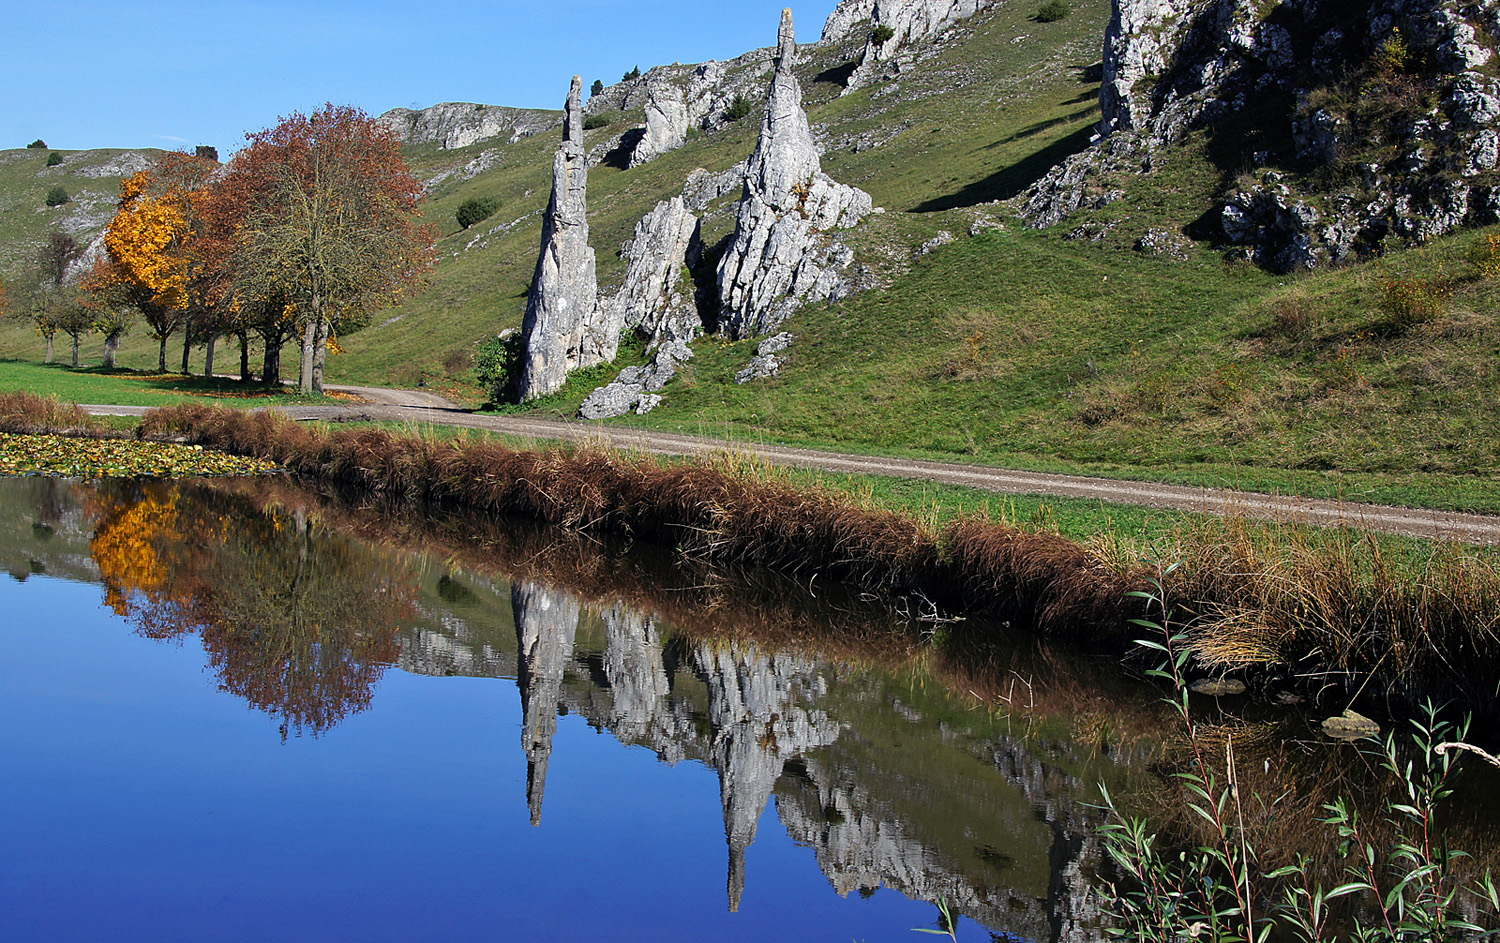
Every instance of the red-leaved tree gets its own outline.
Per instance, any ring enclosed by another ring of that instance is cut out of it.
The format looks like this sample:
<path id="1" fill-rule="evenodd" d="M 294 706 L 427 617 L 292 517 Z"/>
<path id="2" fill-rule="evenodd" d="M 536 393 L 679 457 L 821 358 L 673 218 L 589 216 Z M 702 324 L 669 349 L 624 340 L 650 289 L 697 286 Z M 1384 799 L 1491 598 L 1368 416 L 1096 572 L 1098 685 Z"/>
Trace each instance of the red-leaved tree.
<path id="1" fill-rule="evenodd" d="M 420 287 L 433 262 L 434 230 L 421 223 L 417 207 L 424 191 L 401 158 L 398 137 L 355 107 L 327 105 L 309 115 L 293 113 L 273 128 L 247 135 L 248 146 L 237 153 L 213 188 L 215 205 L 204 217 L 233 223 L 234 238 L 230 268 L 238 301 L 251 311 L 292 310 L 302 329 L 301 392 L 321 392 L 329 338 L 359 325 L 359 318 L 374 308 L 396 303 L 405 294 Z"/>

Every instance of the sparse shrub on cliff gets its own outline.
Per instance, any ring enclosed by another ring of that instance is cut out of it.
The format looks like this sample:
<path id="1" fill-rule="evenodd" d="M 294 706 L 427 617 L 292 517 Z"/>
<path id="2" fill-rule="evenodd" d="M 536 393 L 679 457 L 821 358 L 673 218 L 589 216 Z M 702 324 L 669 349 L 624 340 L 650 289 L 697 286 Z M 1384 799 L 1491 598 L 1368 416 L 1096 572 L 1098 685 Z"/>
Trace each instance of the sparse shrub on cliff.
<path id="1" fill-rule="evenodd" d="M 881 46 L 895 37 L 895 30 L 891 27 L 884 25 L 873 28 L 871 35 L 871 41 L 877 46 Z"/>
<path id="2" fill-rule="evenodd" d="M 641 72 L 638 65 L 631 70 L 623 75 L 622 81 L 633 81 L 640 78 Z"/>
<path id="3" fill-rule="evenodd" d="M 613 113 L 602 113 L 589 116 L 584 120 L 583 126 L 585 130 L 593 130 L 606 127 L 613 121 Z"/>
<path id="4" fill-rule="evenodd" d="M 602 80 L 596 79 L 593 83 L 590 90 L 590 96 L 593 97 L 598 96 L 604 90 L 604 86 Z"/>
<path id="5" fill-rule="evenodd" d="M 50 207 L 57 207 L 71 202 L 71 198 L 63 186 L 57 185 L 49 189 L 45 198 L 46 205 Z"/>
<path id="6" fill-rule="evenodd" d="M 1040 23 L 1056 22 L 1065 18 L 1071 13 L 1071 8 L 1067 0 L 1047 0 L 1038 10 L 1035 16 L 1035 20 Z"/>
<path id="7" fill-rule="evenodd" d="M 46 143 L 41 139 L 38 139 L 27 145 L 27 149 L 46 149 L 47 147 Z"/>
<path id="8" fill-rule="evenodd" d="M 500 207 L 500 200 L 489 197 L 476 197 L 467 200 L 461 204 L 456 213 L 457 222 L 463 229 L 467 229 L 479 222 L 492 216 Z"/>
<path id="9" fill-rule="evenodd" d="M 61 154 L 57 152 L 51 152 L 45 166 L 49 167 L 61 165 L 63 162 L 63 158 Z"/>
<path id="10" fill-rule="evenodd" d="M 735 122 L 751 114 L 755 108 L 755 104 L 743 94 L 737 94 L 724 113 L 725 119 L 730 122 Z"/>

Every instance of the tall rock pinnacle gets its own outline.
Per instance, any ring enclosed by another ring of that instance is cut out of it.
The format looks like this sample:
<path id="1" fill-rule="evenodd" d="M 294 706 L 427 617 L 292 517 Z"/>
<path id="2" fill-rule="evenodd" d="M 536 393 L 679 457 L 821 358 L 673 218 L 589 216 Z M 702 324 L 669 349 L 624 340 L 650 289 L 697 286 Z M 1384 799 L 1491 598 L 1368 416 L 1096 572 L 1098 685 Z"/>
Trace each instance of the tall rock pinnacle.
<path id="1" fill-rule="evenodd" d="M 601 328 L 594 251 L 590 246 L 587 213 L 587 167 L 581 102 L 582 76 L 574 76 L 567 101 L 562 142 L 554 157 L 553 188 L 543 227 L 540 251 L 523 324 L 525 359 L 517 390 L 519 399 L 527 400 L 560 390 L 569 372 L 614 358 L 619 338 Z"/>
<path id="2" fill-rule="evenodd" d="M 802 103 L 802 90 L 794 72 L 796 46 L 790 9 L 782 13 L 777 62 L 757 147 L 750 160 L 734 233 L 718 267 L 722 330 L 736 338 L 770 332 L 806 301 L 823 300 L 837 293 L 844 283 L 837 271 L 853 259 L 851 253 L 823 234 L 832 229 L 851 227 L 872 210 L 871 196 L 858 189 L 837 183 L 821 171 L 819 155 Z"/>

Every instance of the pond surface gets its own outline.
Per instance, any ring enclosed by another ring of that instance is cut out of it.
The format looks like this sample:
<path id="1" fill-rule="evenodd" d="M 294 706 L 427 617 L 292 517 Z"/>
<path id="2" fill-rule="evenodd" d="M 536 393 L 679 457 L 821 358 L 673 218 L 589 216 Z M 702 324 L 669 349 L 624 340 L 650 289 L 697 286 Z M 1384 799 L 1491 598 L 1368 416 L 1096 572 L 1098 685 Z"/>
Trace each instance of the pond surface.
<path id="1" fill-rule="evenodd" d="M 936 928 L 940 900 L 960 914 L 958 939 L 1098 940 L 1098 783 L 1142 796 L 1158 793 L 1166 716 L 1152 692 L 1118 678 L 1111 662 L 1033 648 L 964 652 L 964 625 L 920 623 L 830 586 L 700 569 L 685 562 L 509 522 L 363 508 L 281 482 L 155 483 L 0 479 L 0 679 L 0 805 L 0 904 L 6 940 L 672 940 L 920 940 L 912 928 Z M 1320 745 L 1309 762 L 1324 768 L 1337 745 Z M 936 631 L 950 638 L 942 653 L 925 643 Z"/>

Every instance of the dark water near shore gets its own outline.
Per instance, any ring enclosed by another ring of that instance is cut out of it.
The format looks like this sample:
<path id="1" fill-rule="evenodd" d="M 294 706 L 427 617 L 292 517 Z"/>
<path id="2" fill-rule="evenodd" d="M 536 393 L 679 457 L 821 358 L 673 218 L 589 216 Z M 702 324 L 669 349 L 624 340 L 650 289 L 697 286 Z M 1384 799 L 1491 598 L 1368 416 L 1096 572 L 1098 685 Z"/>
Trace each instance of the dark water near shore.
<path id="1" fill-rule="evenodd" d="M 1022 644 L 1002 651 L 963 623 L 932 623 L 832 586 L 697 568 L 682 561 L 516 524 L 359 507 L 282 482 L 90 485 L 29 478 L 0 484 L 0 704 L 0 809 L 0 936 L 7 940 L 473 940 L 913 940 L 912 927 L 934 927 L 940 899 L 962 915 L 958 939 L 1098 940 L 1098 782 L 1149 807 L 1171 803 L 1158 768 L 1169 747 L 1171 720 L 1151 691 L 1121 675 L 1111 660 Z M 1303 718 L 1257 725 L 1267 778 L 1343 770 L 1338 788 L 1368 787 L 1351 747 L 1318 741 Z M 1476 811 L 1454 822 L 1471 847 L 1492 848 L 1493 825 Z M 1302 786 L 1310 809 L 1323 793 Z"/>

